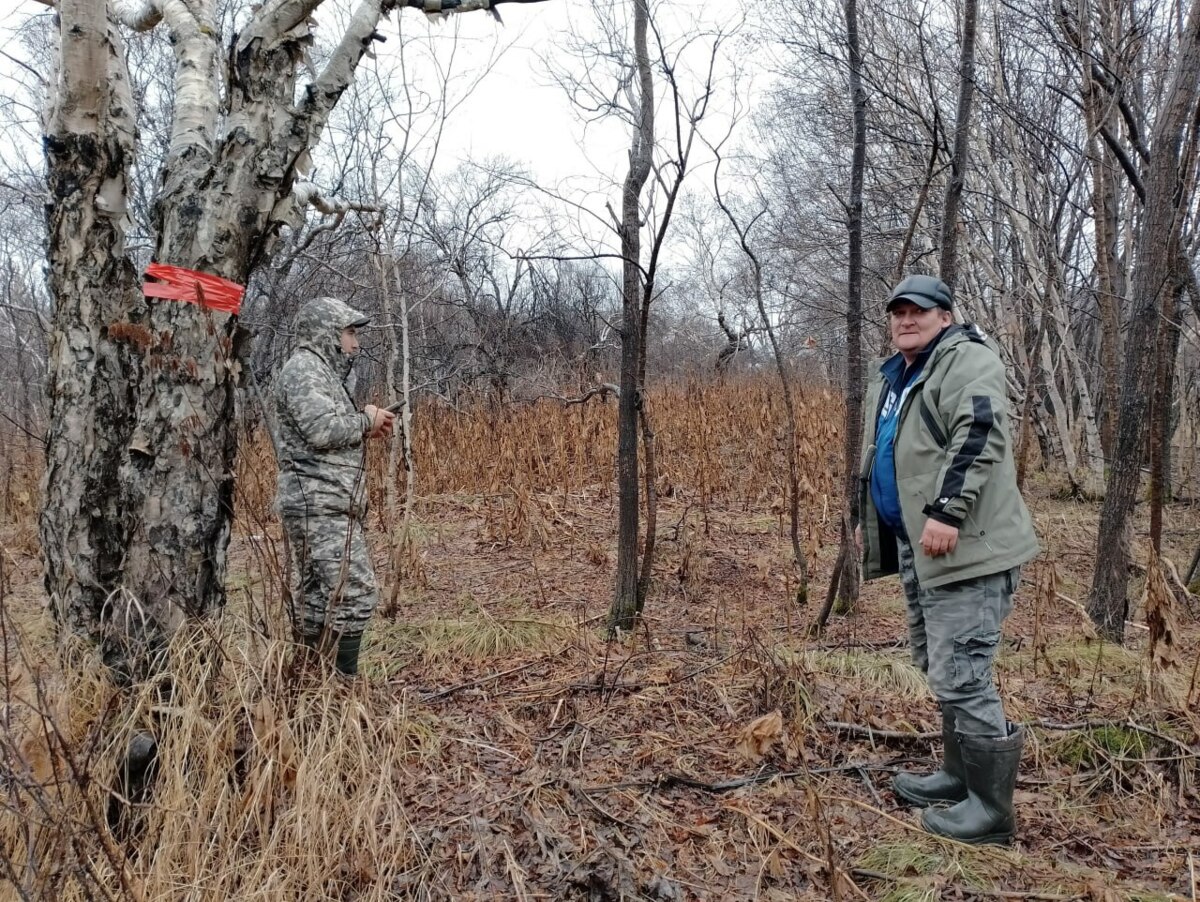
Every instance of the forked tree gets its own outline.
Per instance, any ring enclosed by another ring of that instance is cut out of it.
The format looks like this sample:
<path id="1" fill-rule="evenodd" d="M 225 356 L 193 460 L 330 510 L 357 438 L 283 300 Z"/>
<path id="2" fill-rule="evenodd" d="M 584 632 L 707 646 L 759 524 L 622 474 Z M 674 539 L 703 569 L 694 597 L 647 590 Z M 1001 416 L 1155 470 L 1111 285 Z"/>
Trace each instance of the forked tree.
<path id="1" fill-rule="evenodd" d="M 326 122 L 374 41 L 382 18 L 406 5 L 429 11 L 473 11 L 511 0 L 360 0 L 318 70 L 309 61 L 315 22 L 325 0 L 266 0 L 235 17 L 241 29 L 226 42 L 218 23 L 218 0 L 42 0 L 56 7 L 60 62 L 45 121 L 50 282 L 55 304 L 50 370 L 51 409 L 44 507 L 39 521 L 48 589 L 61 626 L 100 645 L 107 663 L 126 676 L 140 676 L 182 623 L 222 609 L 238 441 L 235 412 L 244 333 L 232 308 L 218 309 L 211 292 L 196 294 L 191 302 L 146 296 L 128 244 L 131 173 L 139 163 L 134 99 L 126 69 L 123 30 L 168 29 L 174 56 L 172 121 L 153 214 L 153 261 L 243 284 L 267 256 L 282 224 L 296 221 L 319 194 L 303 181 Z"/>
<path id="2" fill-rule="evenodd" d="M 617 254 L 588 252 L 581 259 L 619 258 L 621 314 L 614 326 L 621 343 L 618 395 L 617 503 L 617 563 L 608 621 L 610 633 L 632 630 L 651 591 L 657 516 L 655 441 L 651 413 L 645 396 L 648 334 L 651 310 L 662 289 L 658 286 L 664 248 L 685 179 L 690 175 L 694 149 L 715 93 L 723 43 L 740 25 L 707 27 L 691 18 L 684 24 L 653 12 L 669 12 L 667 3 L 651 9 L 648 0 L 609 0 L 593 3 L 595 37 L 576 37 L 566 50 L 574 60 L 569 69 L 552 68 L 552 74 L 586 117 L 612 116 L 629 128 L 628 164 L 619 186 L 620 204 L 606 203 L 605 215 L 593 214 L 612 233 Z M 607 382 L 580 400 L 608 393 Z M 581 244 L 591 245 L 593 239 L 581 236 Z M 640 514 L 645 497 L 645 528 Z M 656 97 L 656 83 L 664 89 Z"/>

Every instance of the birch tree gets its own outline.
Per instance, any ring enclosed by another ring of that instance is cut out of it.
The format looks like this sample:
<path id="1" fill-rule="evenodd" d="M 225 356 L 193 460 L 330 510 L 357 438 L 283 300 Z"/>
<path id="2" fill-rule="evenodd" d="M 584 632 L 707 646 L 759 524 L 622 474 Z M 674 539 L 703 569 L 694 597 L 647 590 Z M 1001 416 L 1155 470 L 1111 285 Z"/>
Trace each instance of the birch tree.
<path id="1" fill-rule="evenodd" d="M 152 216 L 154 261 L 226 280 L 233 296 L 268 255 L 281 226 L 298 220 L 320 194 L 304 181 L 314 147 L 363 56 L 383 37 L 376 30 L 383 18 L 406 4 L 427 10 L 468 11 L 515 0 L 360 0 L 318 69 L 311 60 L 316 14 L 330 11 L 324 0 L 266 0 L 240 16 L 241 29 L 226 42 L 219 27 L 217 0 L 60 0 L 56 7 L 60 49 L 55 88 L 48 100 L 45 131 L 50 277 L 55 306 L 50 365 L 51 408 L 41 534 L 49 593 L 60 625 L 101 645 L 106 662 L 128 677 L 141 675 L 187 618 L 203 618 L 223 608 L 237 443 L 235 409 L 245 334 L 232 305 L 218 310 L 210 292 L 193 294 L 197 304 L 146 296 L 128 245 L 131 171 L 137 164 L 136 103 L 130 87 L 122 27 L 138 33 L 165 27 L 174 52 L 173 113 Z"/>

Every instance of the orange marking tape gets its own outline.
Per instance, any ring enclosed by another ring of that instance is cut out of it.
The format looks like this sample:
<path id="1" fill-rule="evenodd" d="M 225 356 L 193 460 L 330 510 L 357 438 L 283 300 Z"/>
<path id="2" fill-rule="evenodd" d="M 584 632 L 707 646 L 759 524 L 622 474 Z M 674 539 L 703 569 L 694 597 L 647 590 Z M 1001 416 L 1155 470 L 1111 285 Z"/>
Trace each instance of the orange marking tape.
<path id="1" fill-rule="evenodd" d="M 230 314 L 238 314 L 245 290 L 244 286 L 217 276 L 203 273 L 180 267 L 151 263 L 146 270 L 147 280 L 143 287 L 145 296 L 193 303 Z"/>

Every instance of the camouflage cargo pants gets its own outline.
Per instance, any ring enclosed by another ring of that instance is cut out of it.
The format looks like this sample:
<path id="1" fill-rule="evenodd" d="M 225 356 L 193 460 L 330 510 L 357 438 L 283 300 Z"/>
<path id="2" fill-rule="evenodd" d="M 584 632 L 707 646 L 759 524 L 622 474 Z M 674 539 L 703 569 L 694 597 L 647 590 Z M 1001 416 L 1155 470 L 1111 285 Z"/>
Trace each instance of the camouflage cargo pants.
<path id="1" fill-rule="evenodd" d="M 901 580 L 906 595 L 909 638 L 913 663 L 925 673 L 931 691 L 940 703 L 953 707 L 959 732 L 984 736 L 1007 736 L 1007 722 L 993 677 L 993 662 L 1001 637 L 1001 625 L 1012 609 L 1012 597 L 1019 582 L 1021 567 L 932 589 L 923 589 L 918 580 L 914 563 L 914 549 L 906 540 L 897 539 Z"/>
<path id="2" fill-rule="evenodd" d="M 284 517 L 298 589 L 292 616 L 295 627 L 303 637 L 310 640 L 318 637 L 326 623 L 338 634 L 359 635 L 364 632 L 378 601 L 378 591 L 362 524 L 359 519 L 343 516 Z"/>

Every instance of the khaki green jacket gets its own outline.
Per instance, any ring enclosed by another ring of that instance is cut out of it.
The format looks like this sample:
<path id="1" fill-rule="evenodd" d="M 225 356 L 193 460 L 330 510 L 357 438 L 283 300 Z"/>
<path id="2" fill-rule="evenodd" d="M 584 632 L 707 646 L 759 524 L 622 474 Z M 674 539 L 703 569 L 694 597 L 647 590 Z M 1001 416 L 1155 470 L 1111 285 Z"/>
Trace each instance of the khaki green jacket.
<path id="1" fill-rule="evenodd" d="M 917 575 L 921 586 L 929 588 L 999 572 L 1032 560 L 1040 551 L 1030 516 L 1017 488 L 1007 407 L 1005 373 L 997 352 L 975 327 L 949 326 L 902 400 L 895 442 L 896 481 L 905 529 L 914 547 Z M 888 387 L 878 361 L 864 399 L 864 442 L 860 474 L 864 577 L 872 579 L 898 572 L 895 536 L 879 518 L 871 498 L 870 476 L 875 454 L 875 432 L 881 403 Z M 928 517 L 959 526 L 957 548 L 947 555 L 929 557 L 916 547 Z"/>

